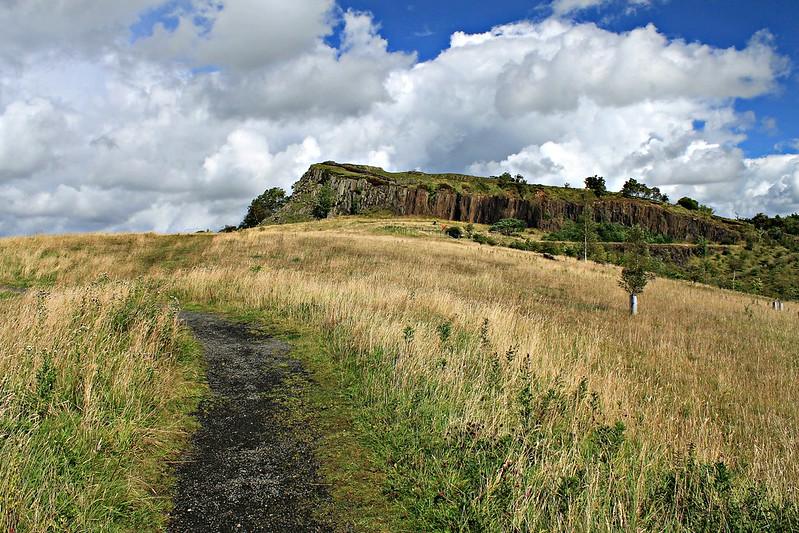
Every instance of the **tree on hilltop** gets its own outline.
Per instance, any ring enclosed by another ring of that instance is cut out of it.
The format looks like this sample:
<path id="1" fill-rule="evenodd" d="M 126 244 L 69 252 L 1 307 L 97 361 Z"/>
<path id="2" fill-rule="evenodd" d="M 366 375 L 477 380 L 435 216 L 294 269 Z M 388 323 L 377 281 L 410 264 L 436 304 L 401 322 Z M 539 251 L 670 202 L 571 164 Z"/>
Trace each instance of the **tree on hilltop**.
<path id="1" fill-rule="evenodd" d="M 606 184 L 604 177 L 596 176 L 587 177 L 585 180 L 585 188 L 593 191 L 596 196 L 598 197 L 602 196 L 607 193 L 607 189 Z"/>

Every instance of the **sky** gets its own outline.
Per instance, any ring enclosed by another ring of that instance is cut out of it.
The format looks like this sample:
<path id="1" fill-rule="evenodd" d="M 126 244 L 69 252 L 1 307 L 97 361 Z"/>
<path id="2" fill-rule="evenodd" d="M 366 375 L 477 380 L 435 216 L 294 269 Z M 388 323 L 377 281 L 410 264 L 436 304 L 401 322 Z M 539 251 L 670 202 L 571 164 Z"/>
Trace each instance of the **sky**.
<path id="1" fill-rule="evenodd" d="M 520 172 L 531 183 L 580 185 L 586 176 L 600 174 L 617 191 L 628 177 L 657 186 L 674 199 L 690 195 L 728 217 L 799 212 L 799 3 L 792 0 L 545 0 L 442 1 L 292 0 L 59 0 L 0 0 L 0 235 L 94 231 L 191 231 L 239 223 L 251 199 L 268 187 L 289 188 L 313 162 L 330 160 L 376 165 L 391 170 L 451 171 L 483 175 Z"/>

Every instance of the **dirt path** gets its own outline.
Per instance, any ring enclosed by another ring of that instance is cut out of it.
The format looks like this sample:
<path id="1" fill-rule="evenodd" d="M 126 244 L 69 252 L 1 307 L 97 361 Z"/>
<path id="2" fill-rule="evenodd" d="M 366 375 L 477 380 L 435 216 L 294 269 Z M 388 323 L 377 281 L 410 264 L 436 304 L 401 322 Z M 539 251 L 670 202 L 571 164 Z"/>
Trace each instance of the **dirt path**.
<path id="1" fill-rule="evenodd" d="M 16 294 L 21 294 L 25 293 L 27 289 L 24 288 L 8 286 L 4 285 L 0 285 L 0 292 L 6 292 Z"/>
<path id="2" fill-rule="evenodd" d="M 330 499 L 320 481 L 313 452 L 314 442 L 313 432 L 305 425 L 292 421 L 287 403 L 296 405 L 297 395 L 292 392 L 291 382 L 304 375 L 300 363 L 290 357 L 289 346 L 281 341 L 257 334 L 245 325 L 231 323 L 213 315 L 186 312 L 183 317 L 204 347 L 208 368 L 208 380 L 214 398 L 201 404 L 198 416 L 201 425 L 192 442 L 193 448 L 179 467 L 175 504 L 168 530 L 174 532 L 249 531 L 331 531 L 332 527 L 319 519 L 313 512 Z"/>

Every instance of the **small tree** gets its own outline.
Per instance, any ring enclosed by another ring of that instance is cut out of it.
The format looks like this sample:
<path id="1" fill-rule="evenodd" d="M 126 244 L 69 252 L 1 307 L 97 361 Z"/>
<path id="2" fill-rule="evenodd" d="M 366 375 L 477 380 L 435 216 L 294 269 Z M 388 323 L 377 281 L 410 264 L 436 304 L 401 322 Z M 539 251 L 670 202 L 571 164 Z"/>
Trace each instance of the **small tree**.
<path id="1" fill-rule="evenodd" d="M 526 222 L 518 219 L 514 219 L 503 219 L 493 224 L 490 228 L 490 232 L 500 233 L 504 235 L 513 235 L 519 233 L 527 228 Z"/>
<path id="2" fill-rule="evenodd" d="M 321 188 L 317 196 L 315 205 L 314 205 L 312 213 L 315 218 L 320 219 L 327 218 L 334 205 L 335 199 L 335 194 L 332 188 L 328 185 L 321 186 Z"/>
<path id="3" fill-rule="evenodd" d="M 589 200 L 586 197 L 582 214 L 578 216 L 577 223 L 580 228 L 582 234 L 581 239 L 583 243 L 583 260 L 587 262 L 589 253 L 589 245 L 593 245 L 597 240 L 596 224 L 594 220 L 593 207 Z"/>
<path id="4" fill-rule="evenodd" d="M 604 177 L 600 177 L 595 175 L 596 176 L 587 177 L 585 180 L 585 185 L 586 189 L 592 190 L 598 198 L 599 197 L 607 193 L 606 183 Z"/>
<path id="5" fill-rule="evenodd" d="M 239 227 L 241 229 L 252 228 L 259 225 L 268 218 L 285 205 L 287 200 L 285 190 L 276 187 L 267 190 L 252 201 L 244 218 Z"/>
<path id="6" fill-rule="evenodd" d="M 638 295 L 642 293 L 649 281 L 653 278 L 652 274 L 648 271 L 649 265 L 649 255 L 648 246 L 645 241 L 645 236 L 644 231 L 637 225 L 630 230 L 628 235 L 624 265 L 619 283 L 620 287 L 624 289 L 630 296 L 630 311 L 632 315 L 636 315 L 638 311 Z"/>

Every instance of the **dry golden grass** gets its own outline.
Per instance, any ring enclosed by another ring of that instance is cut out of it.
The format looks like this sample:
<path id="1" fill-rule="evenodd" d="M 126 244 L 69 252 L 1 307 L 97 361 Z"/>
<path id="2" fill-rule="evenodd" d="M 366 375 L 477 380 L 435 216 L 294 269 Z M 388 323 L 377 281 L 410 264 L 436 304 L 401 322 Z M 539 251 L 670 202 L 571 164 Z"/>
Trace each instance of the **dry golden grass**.
<path id="1" fill-rule="evenodd" d="M 189 417 L 200 391 L 197 359 L 187 358 L 175 308 L 164 304 L 154 288 L 138 283 L 100 281 L 92 286 L 59 288 L 51 291 L 33 291 L 0 302 L 0 531 L 94 531 L 159 527 L 169 503 L 164 459 L 180 451 L 192 422 Z"/>
<path id="2" fill-rule="evenodd" d="M 428 220 L 341 220 L 266 228 L 231 235 L 167 237 L 143 236 L 74 236 L 0 241 L 3 263 L 0 281 L 54 279 L 57 285 L 83 284 L 104 272 L 115 279 L 146 275 L 165 278 L 184 299 L 244 309 L 278 309 L 296 320 L 311 321 L 327 329 L 347 332 L 346 343 L 364 357 L 379 350 L 396 354 L 395 387 L 412 387 L 421 380 L 432 385 L 442 404 L 450 407 L 446 424 L 453 429 L 478 422 L 484 435 L 504 435 L 518 422 L 517 393 L 531 375 L 572 390 L 585 378 L 589 389 L 598 393 L 602 423 L 624 422 L 628 438 L 640 443 L 635 460 L 623 475 L 638 476 L 656 463 L 662 467 L 690 450 L 703 462 L 725 461 L 765 484 L 772 498 L 795 501 L 799 477 L 797 435 L 799 428 L 799 332 L 796 307 L 790 304 L 784 313 L 771 312 L 765 299 L 658 278 L 641 297 L 641 315 L 628 317 L 626 296 L 617 286 L 619 271 L 614 267 L 569 260 L 549 261 L 529 253 L 450 240 L 441 236 Z M 538 480 L 535 491 L 525 468 L 531 452 L 520 449 L 509 456 L 519 481 L 514 492 L 514 526 L 521 528 L 537 526 L 535 515 L 549 485 Z M 631 503 L 610 508 L 606 524 L 620 524 L 632 529 L 642 525 L 632 516 L 641 495 L 632 490 Z M 575 467 L 579 448 L 554 458 L 538 476 L 558 478 Z M 584 510 L 594 507 L 589 490 L 586 504 L 565 513 L 557 528 L 591 529 Z M 593 420 L 595 412 L 583 405 L 574 413 L 572 434 Z M 153 247 L 173 255 L 167 269 L 151 261 Z M 436 328 L 451 322 L 454 342 L 447 343 Z M 478 337 L 487 319 L 487 339 Z M 499 371 L 501 386 L 491 385 Z"/>

